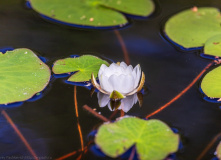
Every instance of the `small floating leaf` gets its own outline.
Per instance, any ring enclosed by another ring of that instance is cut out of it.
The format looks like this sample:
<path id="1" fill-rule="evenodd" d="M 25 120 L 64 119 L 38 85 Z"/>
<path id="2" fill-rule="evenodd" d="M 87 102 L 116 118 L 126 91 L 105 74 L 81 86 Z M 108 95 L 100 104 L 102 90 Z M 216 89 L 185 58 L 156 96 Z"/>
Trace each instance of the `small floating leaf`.
<path id="1" fill-rule="evenodd" d="M 220 142 L 216 149 L 216 153 L 219 160 L 221 160 L 221 142 Z"/>
<path id="2" fill-rule="evenodd" d="M 53 68 L 52 69 L 55 74 L 62 74 L 66 73 L 75 72 L 68 80 L 69 81 L 76 82 L 80 82 L 89 81 L 91 78 L 91 74 L 93 73 L 97 78 L 97 75 L 101 65 L 104 64 L 108 66 L 109 64 L 105 61 L 97 57 L 90 55 L 83 55 L 83 56 L 75 58 L 68 58 L 57 60 L 54 64 Z"/>
<path id="3" fill-rule="evenodd" d="M 220 27 L 221 20 L 221 16 L 219 11 L 217 8 L 207 7 L 198 8 L 194 7 L 194 8 L 183 11 L 171 17 L 166 23 L 165 28 L 165 32 L 170 39 L 179 45 L 180 45 L 185 48 L 192 48 L 205 46 L 204 45 L 207 39 L 221 33 L 221 25 Z"/>
<path id="4" fill-rule="evenodd" d="M 201 83 L 201 88 L 202 90 L 206 95 L 207 96 L 211 98 L 221 98 L 221 66 L 220 66 L 216 68 L 206 74 Z"/>
<path id="5" fill-rule="evenodd" d="M 111 0 L 29 0 L 33 9 L 42 14 L 54 19 L 71 24 L 83 25 L 90 26 L 95 26 L 99 27 L 104 26 L 112 26 L 123 25 L 127 23 L 127 19 L 125 17 L 121 12 L 138 16 L 147 16 L 153 12 L 154 8 L 154 3 L 150 0 Z"/>
<path id="6" fill-rule="evenodd" d="M 24 101 L 30 98 L 35 94 L 43 90 L 47 85 L 50 79 L 50 71 L 49 67 L 40 60 L 31 50 L 27 49 L 16 49 L 12 51 L 8 51 L 4 54 L 0 52 L 0 104 L 6 104 L 20 101 Z"/>
<path id="7" fill-rule="evenodd" d="M 98 130 L 98 132 L 95 138 L 96 143 L 105 154 L 113 158 L 115 158 L 127 151 L 131 146 L 135 145 L 140 160 L 161 160 L 165 158 L 169 154 L 177 151 L 179 142 L 179 136 L 172 131 L 167 125 L 162 122 L 158 120 L 144 120 L 134 117 L 125 117 L 113 123 L 106 123 L 101 126 Z"/>
<path id="8" fill-rule="evenodd" d="M 208 39 L 205 44 L 204 49 L 204 54 L 214 56 L 221 57 L 221 34 L 214 36 Z"/>

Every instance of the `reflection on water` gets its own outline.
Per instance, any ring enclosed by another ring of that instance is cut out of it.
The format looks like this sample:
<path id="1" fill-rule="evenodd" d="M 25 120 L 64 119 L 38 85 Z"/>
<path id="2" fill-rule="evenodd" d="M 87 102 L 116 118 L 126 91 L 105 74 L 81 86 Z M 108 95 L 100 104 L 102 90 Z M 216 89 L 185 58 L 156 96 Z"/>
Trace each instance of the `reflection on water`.
<path id="1" fill-rule="evenodd" d="M 128 112 L 133 106 L 133 105 L 137 103 L 138 99 L 137 94 L 135 94 L 128 96 L 125 98 L 120 100 L 114 101 L 110 99 L 109 95 L 104 94 L 100 92 L 97 93 L 97 94 L 99 106 L 102 107 L 108 106 L 108 107 L 111 111 L 115 111 L 116 109 L 121 110 L 125 111 L 123 112 Z"/>

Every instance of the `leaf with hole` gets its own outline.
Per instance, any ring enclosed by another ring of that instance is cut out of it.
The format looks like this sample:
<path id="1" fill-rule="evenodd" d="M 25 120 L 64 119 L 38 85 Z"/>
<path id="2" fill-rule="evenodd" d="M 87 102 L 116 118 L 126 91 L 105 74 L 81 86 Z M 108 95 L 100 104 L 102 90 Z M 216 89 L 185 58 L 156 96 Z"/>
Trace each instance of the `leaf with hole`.
<path id="1" fill-rule="evenodd" d="M 220 12 L 217 8 L 207 7 L 198 8 L 194 7 L 194 8 L 186 10 L 183 11 L 178 13 L 173 16 L 166 22 L 165 27 L 165 33 L 169 39 L 181 46 L 187 49 L 190 48 L 202 47 L 208 39 L 218 34 L 221 34 L 221 25 L 220 27 L 221 19 Z"/>
<path id="2" fill-rule="evenodd" d="M 104 64 L 108 66 L 110 65 L 105 61 L 95 56 L 89 55 L 84 55 L 79 57 L 73 58 L 68 58 L 57 60 L 54 64 L 52 69 L 55 74 L 61 74 L 75 72 L 68 80 L 68 81 L 75 82 L 80 82 L 89 81 L 91 78 L 91 74 L 93 73 L 96 77 L 97 75 L 101 65 Z"/>
<path id="3" fill-rule="evenodd" d="M 135 0 L 137 1 L 131 0 L 61 0 L 29 0 L 33 9 L 41 14 L 56 20 L 67 23 L 72 24 L 90 26 L 99 27 L 123 25 L 129 22 L 127 20 L 123 13 L 139 16 L 148 16 L 153 12 L 154 8 L 154 3 L 150 0 Z"/>
<path id="4" fill-rule="evenodd" d="M 24 49 L 16 49 L 12 51 L 7 51 L 5 54 L 1 53 L 0 54 L 0 104 L 6 104 L 15 102 L 24 101 L 30 98 L 37 93 L 43 90 L 47 85 L 50 79 L 50 71 L 49 67 L 38 58 L 31 50 L 23 48 Z"/>
<path id="5" fill-rule="evenodd" d="M 98 130 L 98 132 L 95 138 L 95 142 L 104 153 L 108 156 L 115 158 L 123 154 L 130 148 L 135 145 L 136 149 L 138 155 L 140 160 L 161 160 L 167 157 L 171 153 L 173 153 L 177 151 L 179 143 L 179 136 L 172 131 L 166 124 L 158 120 L 144 120 L 134 117 L 124 117 L 113 123 L 106 123 L 101 126 Z"/>

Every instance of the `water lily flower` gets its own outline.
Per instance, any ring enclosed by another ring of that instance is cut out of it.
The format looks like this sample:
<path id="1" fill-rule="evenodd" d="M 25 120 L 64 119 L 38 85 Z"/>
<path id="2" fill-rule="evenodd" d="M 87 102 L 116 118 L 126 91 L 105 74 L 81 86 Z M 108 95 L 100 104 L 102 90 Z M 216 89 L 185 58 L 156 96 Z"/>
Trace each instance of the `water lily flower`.
<path id="1" fill-rule="evenodd" d="M 102 64 L 98 73 L 98 77 L 100 84 L 100 86 L 97 82 L 92 72 L 91 80 L 93 85 L 93 86 L 99 90 L 102 93 L 109 95 L 111 99 L 117 100 L 118 99 L 122 99 L 135 93 L 139 92 L 142 88 L 144 84 L 145 78 L 145 76 L 143 72 L 141 72 L 141 69 L 139 63 L 134 69 L 130 64 L 129 67 L 126 63 L 122 62 L 121 63 L 117 62 L 119 63 L 113 63 L 108 67 L 104 64 Z"/>

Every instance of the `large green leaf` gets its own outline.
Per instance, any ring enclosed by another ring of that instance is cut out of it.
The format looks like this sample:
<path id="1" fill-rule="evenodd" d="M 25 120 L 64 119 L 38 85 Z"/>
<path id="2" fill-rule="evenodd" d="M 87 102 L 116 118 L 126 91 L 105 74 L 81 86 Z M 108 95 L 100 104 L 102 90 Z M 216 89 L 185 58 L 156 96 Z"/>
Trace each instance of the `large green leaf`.
<path id="1" fill-rule="evenodd" d="M 52 69 L 55 74 L 61 74 L 73 72 L 77 72 L 69 78 L 68 81 L 77 82 L 81 82 L 88 81 L 91 79 L 91 75 L 93 72 L 96 77 L 97 75 L 101 65 L 104 64 L 108 66 L 109 64 L 105 61 L 97 57 L 90 55 L 83 55 L 83 56 L 75 58 L 68 58 L 57 60 L 54 64 Z"/>
<path id="2" fill-rule="evenodd" d="M 165 32 L 166 34 L 171 40 L 185 48 L 192 48 L 205 46 L 204 45 L 207 39 L 221 33 L 221 28 L 220 24 L 221 22 L 221 18 L 219 10 L 216 8 L 208 7 L 204 7 L 202 8 L 195 8 L 186 10 L 179 13 L 178 13 L 170 18 L 166 23 L 165 28 Z"/>
<path id="3" fill-rule="evenodd" d="M 167 125 L 162 122 L 158 120 L 143 120 L 138 118 L 132 117 L 125 117 L 113 123 L 106 123 L 101 126 L 98 130 L 98 132 L 95 138 L 96 143 L 105 154 L 111 157 L 115 158 L 127 151 L 131 147 L 135 144 L 136 148 L 140 160 L 161 160 L 165 158 L 169 154 L 177 151 L 179 142 L 179 136 L 172 131 Z"/>
<path id="4" fill-rule="evenodd" d="M 6 104 L 26 100 L 32 97 L 36 93 L 41 91 L 45 88 L 48 83 L 50 79 L 50 71 L 49 67 L 40 60 L 31 50 L 27 49 L 14 49 L 16 50 L 6 52 L 5 54 L 1 53 L 0 54 L 0 104 Z"/>
<path id="5" fill-rule="evenodd" d="M 150 0 L 92 0 L 29 0 L 34 10 L 42 14 L 54 19 L 64 22 L 72 24 L 101 27 L 102 26 L 110 26 L 123 25 L 127 23 L 127 19 L 125 17 L 121 12 L 134 15 L 141 16 L 147 16 L 153 12 L 154 8 L 154 3 Z"/>
<path id="6" fill-rule="evenodd" d="M 204 93 L 209 97 L 212 98 L 221 98 L 221 66 L 220 66 L 216 68 L 206 74 L 201 83 L 201 88 Z"/>
<path id="7" fill-rule="evenodd" d="M 221 160 L 221 142 L 220 142 L 216 149 L 216 153 L 218 158 L 220 159 L 218 160 Z"/>
<path id="8" fill-rule="evenodd" d="M 204 49 L 204 54 L 214 56 L 221 57 L 221 34 L 220 34 L 218 35 L 217 35 L 208 39 L 205 44 Z"/>

